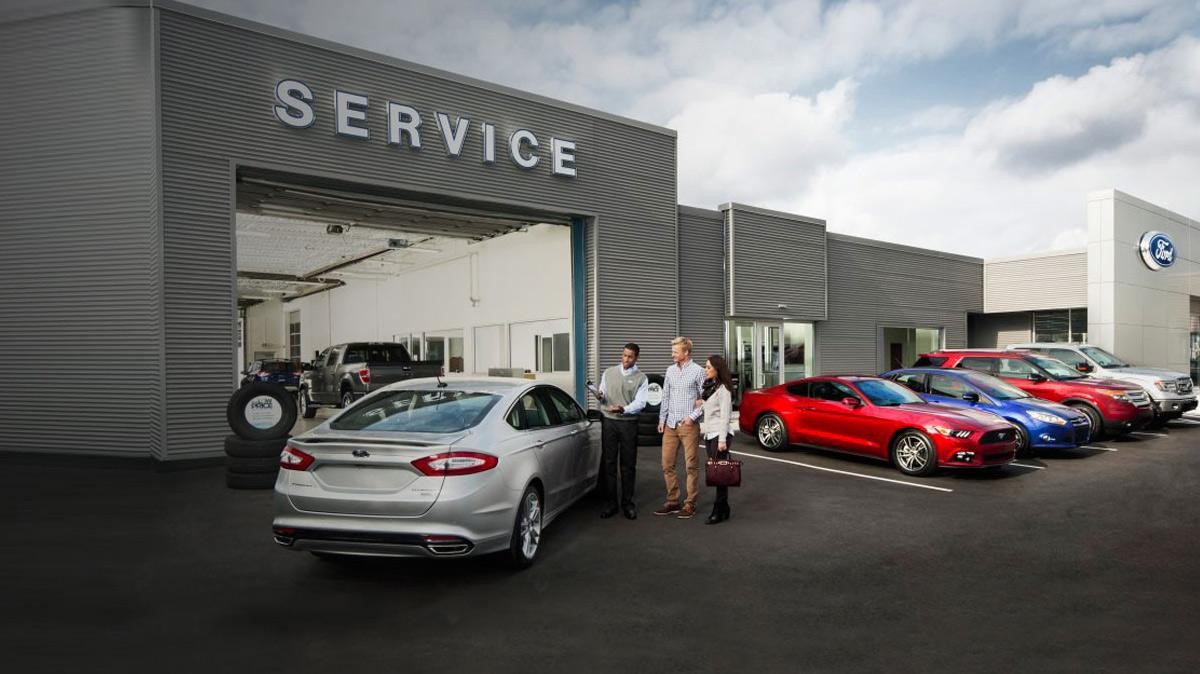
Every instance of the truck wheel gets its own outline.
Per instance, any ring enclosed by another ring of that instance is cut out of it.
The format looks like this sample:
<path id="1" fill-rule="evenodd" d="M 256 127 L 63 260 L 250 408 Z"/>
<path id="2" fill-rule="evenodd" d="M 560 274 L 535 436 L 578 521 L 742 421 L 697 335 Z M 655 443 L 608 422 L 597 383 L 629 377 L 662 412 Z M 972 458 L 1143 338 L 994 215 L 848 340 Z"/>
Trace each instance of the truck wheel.
<path id="1" fill-rule="evenodd" d="M 317 410 L 313 405 L 309 393 L 307 389 L 303 388 L 299 390 L 297 398 L 298 406 L 298 410 L 301 416 L 306 419 L 314 418 Z"/>
<path id="2" fill-rule="evenodd" d="M 351 390 L 347 389 L 342 391 L 340 402 L 340 407 L 343 409 L 350 407 L 354 402 L 355 399 Z"/>

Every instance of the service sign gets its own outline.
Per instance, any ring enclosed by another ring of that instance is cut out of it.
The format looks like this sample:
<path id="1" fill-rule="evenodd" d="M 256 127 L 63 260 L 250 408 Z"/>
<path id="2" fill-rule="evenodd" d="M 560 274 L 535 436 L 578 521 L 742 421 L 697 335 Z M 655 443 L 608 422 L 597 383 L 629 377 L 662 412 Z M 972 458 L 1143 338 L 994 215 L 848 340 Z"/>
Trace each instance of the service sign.
<path id="1" fill-rule="evenodd" d="M 518 167 L 528 170 L 536 169 L 542 162 L 539 152 L 542 142 L 532 131 L 522 128 L 503 130 L 492 124 L 441 111 L 427 111 L 424 115 L 417 108 L 392 100 L 379 101 L 364 94 L 335 89 L 321 108 L 332 110 L 336 135 L 364 140 L 372 139 L 367 123 L 368 115 L 381 115 L 385 120 L 387 145 L 421 152 L 435 126 L 446 155 L 453 158 L 461 157 L 468 142 L 480 144 L 484 165 L 491 165 L 497 161 L 497 146 Z M 307 84 L 298 80 L 286 79 L 275 84 L 273 114 L 280 123 L 290 128 L 304 129 L 315 124 L 317 95 Z M 576 177 L 576 142 L 551 136 L 549 140 L 549 173 L 554 176 Z"/>
<path id="2" fill-rule="evenodd" d="M 1170 267 L 1174 264 L 1176 257 L 1176 249 L 1174 243 L 1167 234 L 1157 231 L 1147 231 L 1142 236 L 1139 242 L 1139 249 L 1144 263 L 1152 270 L 1156 271 Z"/>

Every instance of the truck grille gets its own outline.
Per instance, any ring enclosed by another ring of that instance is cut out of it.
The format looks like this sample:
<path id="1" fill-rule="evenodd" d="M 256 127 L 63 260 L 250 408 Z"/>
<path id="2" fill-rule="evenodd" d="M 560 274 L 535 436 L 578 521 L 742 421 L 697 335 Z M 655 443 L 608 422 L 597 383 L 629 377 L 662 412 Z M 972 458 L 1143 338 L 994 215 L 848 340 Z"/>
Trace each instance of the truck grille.
<path id="1" fill-rule="evenodd" d="M 1176 380 L 1176 386 L 1178 393 L 1190 393 L 1193 388 L 1193 383 L 1191 379 L 1187 377 L 1183 377 Z"/>

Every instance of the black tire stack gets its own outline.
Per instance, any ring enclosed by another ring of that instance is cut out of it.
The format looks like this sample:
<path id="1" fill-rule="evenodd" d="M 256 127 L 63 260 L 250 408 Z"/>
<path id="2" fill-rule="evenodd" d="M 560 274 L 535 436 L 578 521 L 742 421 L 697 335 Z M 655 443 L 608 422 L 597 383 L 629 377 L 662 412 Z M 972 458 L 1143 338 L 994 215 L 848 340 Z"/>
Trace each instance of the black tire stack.
<path id="1" fill-rule="evenodd" d="M 660 409 L 660 404 L 647 404 L 647 405 L 638 416 L 638 431 L 637 442 L 638 446 L 662 446 L 662 436 L 657 432 Z M 661 400 L 661 389 L 664 379 L 662 375 L 651 374 L 647 377 L 651 386 L 651 400 Z M 658 389 L 656 396 L 653 389 L 656 385 Z"/>
<path id="2" fill-rule="evenodd" d="M 280 455 L 286 444 L 297 417 L 296 399 L 281 385 L 257 382 L 241 387 L 232 395 L 227 408 L 227 419 L 234 434 L 226 437 L 224 443 L 226 458 L 226 482 L 228 487 L 235 489 L 272 489 L 278 475 Z"/>

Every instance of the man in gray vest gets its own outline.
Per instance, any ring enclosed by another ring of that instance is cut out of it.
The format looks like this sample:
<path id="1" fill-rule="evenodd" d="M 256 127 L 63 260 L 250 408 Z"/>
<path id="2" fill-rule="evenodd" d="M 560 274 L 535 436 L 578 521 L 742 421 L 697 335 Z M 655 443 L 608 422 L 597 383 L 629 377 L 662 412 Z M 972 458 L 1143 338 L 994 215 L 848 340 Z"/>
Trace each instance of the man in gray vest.
<path id="1" fill-rule="evenodd" d="M 601 514 L 601 518 L 611 518 L 620 509 L 628 519 L 636 519 L 637 512 L 633 497 L 636 474 L 637 450 L 637 415 L 645 406 L 649 379 L 637 369 L 636 362 L 641 348 L 635 343 L 627 343 L 623 349 L 621 364 L 609 368 L 602 374 L 599 387 L 594 393 L 602 405 L 602 478 L 604 482 L 605 507 Z M 617 490 L 618 462 L 620 477 L 620 500 Z"/>

